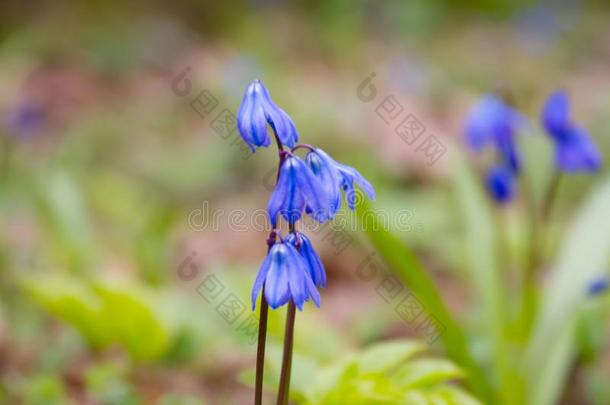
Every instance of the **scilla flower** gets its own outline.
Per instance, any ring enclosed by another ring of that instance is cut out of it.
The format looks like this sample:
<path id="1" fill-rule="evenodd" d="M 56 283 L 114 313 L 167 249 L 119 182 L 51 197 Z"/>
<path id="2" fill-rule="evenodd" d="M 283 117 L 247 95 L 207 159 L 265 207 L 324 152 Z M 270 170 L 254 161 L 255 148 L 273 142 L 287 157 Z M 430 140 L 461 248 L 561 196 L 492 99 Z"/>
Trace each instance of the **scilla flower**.
<path id="1" fill-rule="evenodd" d="M 516 146 L 515 136 L 518 131 L 526 126 L 527 120 L 516 110 L 506 104 L 494 95 L 488 94 L 483 97 L 472 109 L 468 117 L 465 130 L 467 145 L 475 152 L 480 152 L 488 145 L 493 146 L 496 152 L 496 164 L 488 171 L 486 184 L 488 191 L 494 200 L 500 203 L 505 203 L 510 201 L 516 193 L 516 177 L 520 171 L 520 158 Z"/>
<path id="2" fill-rule="evenodd" d="M 354 183 L 358 185 L 370 199 L 375 199 L 375 191 L 371 184 L 355 169 L 349 166 L 343 165 L 337 162 L 321 149 L 317 148 L 309 152 L 306 158 L 308 164 L 315 175 L 319 178 L 330 198 L 330 203 L 331 215 L 335 215 L 340 206 L 341 200 L 341 189 L 345 192 L 347 202 L 350 209 L 354 210 L 356 197 Z"/>
<path id="3" fill-rule="evenodd" d="M 309 239 L 304 234 L 297 232 L 289 234 L 286 241 L 294 246 L 298 249 L 300 254 L 305 260 L 312 280 L 317 287 L 325 287 L 326 283 L 326 276 L 324 266 L 314 249 Z"/>
<path id="4" fill-rule="evenodd" d="M 483 97 L 472 109 L 467 120 L 466 127 L 466 139 L 469 146 L 473 151 L 480 152 L 488 145 L 493 145 L 498 153 L 500 161 L 514 172 L 518 174 L 520 167 L 520 160 L 516 147 L 514 138 L 516 133 L 526 125 L 527 120 L 516 110 L 506 104 L 494 95 L 488 94 Z"/>
<path id="5" fill-rule="evenodd" d="M 331 218 L 330 204 L 328 195 L 323 185 L 301 158 L 290 154 L 282 163 L 279 174 L 279 178 L 268 205 L 268 213 L 272 226 L 276 227 L 278 214 L 284 217 L 289 224 L 293 224 L 301 218 L 302 213 L 306 206 L 310 208 L 309 212 L 311 216 L 319 222 L 323 222 Z"/>
<path id="6" fill-rule="evenodd" d="M 289 116 L 273 102 L 267 90 L 261 81 L 257 79 L 250 83 L 245 92 L 237 116 L 237 125 L 239 132 L 246 143 L 250 147 L 252 151 L 261 146 L 268 147 L 270 143 L 270 138 L 267 131 L 267 123 L 271 126 L 282 145 L 292 148 L 298 140 L 298 134 L 295 125 Z"/>
<path id="7" fill-rule="evenodd" d="M 564 172 L 572 173 L 581 171 L 590 172 L 595 172 L 601 167 L 601 156 L 596 146 L 587 133 L 586 130 L 574 124 L 570 116 L 570 104 L 567 95 L 564 91 L 556 91 L 549 96 L 543 108 L 541 117 L 543 126 L 555 142 L 555 157 L 557 168 Z"/>
<path id="8" fill-rule="evenodd" d="M 268 92 L 258 79 L 247 87 L 237 118 L 239 132 L 252 151 L 261 146 L 268 147 L 271 141 L 266 126 L 271 126 L 278 149 L 278 166 L 277 183 L 269 201 L 267 209 L 272 229 L 267 240 L 268 251 L 254 282 L 251 297 L 254 311 L 259 293 L 262 289 L 259 321 L 255 394 L 255 403 L 262 403 L 262 389 L 268 306 L 275 309 L 287 304 L 286 329 L 282 365 L 277 403 L 288 403 L 289 383 L 296 307 L 302 311 L 304 303 L 310 299 L 319 307 L 320 297 L 317 287 L 324 287 L 326 283 L 325 269 L 310 240 L 303 234 L 296 231 L 296 223 L 302 216 L 304 211 L 320 223 L 333 218 L 341 204 L 341 189 L 345 192 L 348 206 L 353 209 L 355 205 L 355 184 L 359 185 L 370 198 L 375 198 L 374 190 L 370 183 L 353 168 L 339 164 L 322 151 L 307 145 L 296 145 L 298 138 L 295 126 L 286 113 L 273 103 Z M 278 225 L 278 216 L 282 216 L 288 224 L 289 235 L 283 240 Z M 301 148 L 308 150 L 307 163 L 294 154 Z"/>
<path id="9" fill-rule="evenodd" d="M 252 307 L 255 308 L 258 295 L 264 283 L 264 295 L 266 300 L 271 308 L 276 309 L 292 300 L 299 310 L 303 310 L 303 304 L 311 298 L 319 308 L 320 304 L 320 297 L 309 271 L 307 262 L 297 250 L 293 244 L 286 241 L 274 244 L 270 249 L 266 258 L 260 268 L 252 290 Z"/>

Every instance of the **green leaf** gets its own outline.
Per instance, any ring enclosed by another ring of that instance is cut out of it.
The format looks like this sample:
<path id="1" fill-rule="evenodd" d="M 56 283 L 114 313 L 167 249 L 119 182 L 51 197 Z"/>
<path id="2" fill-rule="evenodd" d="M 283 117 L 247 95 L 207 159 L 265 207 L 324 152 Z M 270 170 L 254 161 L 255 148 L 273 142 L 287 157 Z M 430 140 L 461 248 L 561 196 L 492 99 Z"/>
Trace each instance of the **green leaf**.
<path id="1" fill-rule="evenodd" d="M 23 284 L 26 292 L 47 311 L 72 325 L 87 341 L 93 348 L 102 349 L 116 343 L 120 344 L 134 360 L 151 360 L 161 357 L 170 346 L 169 332 L 154 308 L 152 301 L 143 290 L 136 285 L 120 285 L 98 282 L 92 284 L 74 281 L 66 277 L 49 276 L 26 279 Z"/>
<path id="2" fill-rule="evenodd" d="M 446 385 L 436 389 L 433 393 L 430 394 L 431 403 L 435 405 L 437 404 L 456 405 L 481 405 L 481 403 L 458 387 L 454 386 Z"/>
<path id="3" fill-rule="evenodd" d="M 155 312 L 151 301 L 146 298 L 145 293 L 135 286 L 124 286 L 95 283 L 94 290 L 105 304 L 103 309 L 101 323 L 107 325 L 111 325 L 114 332 L 114 338 L 121 343 L 135 360 L 149 360 L 161 357 L 169 345 L 169 336 L 162 322 Z"/>
<path id="4" fill-rule="evenodd" d="M 535 325 L 524 364 L 528 383 L 528 403 L 543 405 L 556 403 L 561 392 L 571 363 L 575 355 L 575 329 L 580 309 L 587 298 L 586 293 L 588 284 L 594 279 L 602 275 L 607 264 L 610 242 L 610 216 L 607 211 L 610 204 L 610 179 L 607 179 L 587 200 L 584 205 L 578 212 L 561 245 L 554 269 L 542 298 L 540 314 Z"/>
<path id="5" fill-rule="evenodd" d="M 109 343 L 108 329 L 94 322 L 102 317 L 103 303 L 92 291 L 82 284 L 71 280 L 67 278 L 51 277 L 46 276 L 33 278 L 25 280 L 23 284 L 25 291 L 37 302 L 50 313 L 64 320 L 73 326 L 93 348 L 100 349 L 106 347 Z"/>
<path id="6" fill-rule="evenodd" d="M 384 342 L 373 346 L 367 349 L 359 356 L 357 360 L 359 368 L 359 372 L 364 373 L 374 373 L 388 371 L 388 369 L 395 367 L 414 355 L 424 350 L 423 343 L 412 341 L 396 341 Z"/>
<path id="7" fill-rule="evenodd" d="M 505 330 L 506 318 L 505 297 L 501 273 L 498 265 L 495 226 L 493 214 L 489 203 L 480 184 L 482 180 L 477 178 L 460 155 L 457 159 L 454 182 L 456 189 L 457 200 L 459 211 L 459 217 L 463 219 L 464 241 L 464 249 L 468 259 L 467 268 L 475 290 L 475 295 L 480 300 L 475 304 L 481 309 L 484 328 L 487 336 L 491 341 L 493 361 L 492 373 L 497 372 L 501 382 L 503 402 L 509 404 L 520 402 L 514 397 L 520 393 L 515 392 L 517 387 L 515 374 L 510 371 L 508 363 L 507 338 Z"/>
<path id="8" fill-rule="evenodd" d="M 464 372 L 457 366 L 453 363 L 445 359 L 424 358 L 411 361 L 406 364 L 398 370 L 396 372 L 393 378 L 400 386 L 408 388 L 416 388 L 440 383 L 447 380 L 457 379 L 464 377 Z"/>
<path id="9" fill-rule="evenodd" d="M 421 301 L 428 312 L 433 315 L 444 329 L 440 337 L 449 357 L 464 367 L 468 374 L 469 384 L 481 398 L 491 402 L 491 393 L 486 378 L 472 357 L 465 338 L 459 326 L 449 312 L 438 290 L 417 257 L 403 242 L 399 237 L 384 229 L 381 220 L 366 200 L 361 200 L 357 207 L 357 216 L 360 223 L 364 225 L 364 229 L 371 242 L 389 267 L 413 292 L 416 297 Z"/>

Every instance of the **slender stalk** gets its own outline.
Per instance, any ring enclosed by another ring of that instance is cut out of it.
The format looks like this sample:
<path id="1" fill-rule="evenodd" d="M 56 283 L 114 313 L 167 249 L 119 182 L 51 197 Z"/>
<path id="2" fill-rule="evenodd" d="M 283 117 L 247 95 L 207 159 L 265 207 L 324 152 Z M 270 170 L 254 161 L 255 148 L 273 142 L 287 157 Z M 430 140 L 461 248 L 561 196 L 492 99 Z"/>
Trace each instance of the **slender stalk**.
<path id="1" fill-rule="evenodd" d="M 293 346 L 294 328 L 296 313 L 296 308 L 294 302 L 290 300 L 287 311 L 284 340 L 283 354 L 280 378 L 279 388 L 278 392 L 277 405 L 288 405 L 289 391 L 291 373 Z M 291 223 L 289 225 L 289 232 L 292 233 L 296 232 L 295 224 Z"/>
<path id="2" fill-rule="evenodd" d="M 259 319 L 258 339 L 257 350 L 256 370 L 255 383 L 255 405 L 262 405 L 263 375 L 264 377 L 264 366 L 268 316 L 268 304 L 265 298 L 265 287 L 264 283 L 261 292 L 261 299 Z M 274 136 L 278 149 L 278 153 L 279 163 L 276 178 L 276 182 L 279 178 L 280 170 L 285 157 L 284 149 L 276 133 L 274 131 Z M 276 238 L 276 230 L 273 229 L 267 241 L 269 251 L 275 242 Z"/>
<path id="3" fill-rule="evenodd" d="M 262 395 L 263 381 L 265 352 L 267 328 L 268 310 L 268 305 L 265 296 L 265 286 L 263 285 L 262 289 L 259 319 L 258 339 L 256 369 L 255 396 L 255 405 L 262 405 Z"/>
<path id="4" fill-rule="evenodd" d="M 529 260 L 525 270 L 523 281 L 522 323 L 523 338 L 527 339 L 531 328 L 538 304 L 538 299 L 536 287 L 536 279 L 537 273 L 546 245 L 546 239 L 548 227 L 547 223 L 553 209 L 560 183 L 561 176 L 561 172 L 556 169 L 553 174 L 541 205 L 540 212 L 538 213 L 534 204 L 532 211 L 532 225 L 530 233 L 530 243 Z"/>
<path id="5" fill-rule="evenodd" d="M 289 391 L 291 371 L 293 346 L 294 328 L 296 312 L 296 307 L 293 301 L 291 300 L 288 307 L 285 330 L 282 365 L 281 369 L 280 380 L 277 402 L 277 405 L 288 405 Z"/>

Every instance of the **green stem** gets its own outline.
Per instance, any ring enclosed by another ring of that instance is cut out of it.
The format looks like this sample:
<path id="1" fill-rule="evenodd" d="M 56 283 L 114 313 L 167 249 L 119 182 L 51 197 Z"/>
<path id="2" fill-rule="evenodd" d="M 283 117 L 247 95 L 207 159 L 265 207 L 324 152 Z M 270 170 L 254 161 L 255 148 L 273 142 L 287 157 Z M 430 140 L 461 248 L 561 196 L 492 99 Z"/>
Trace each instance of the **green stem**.
<path id="1" fill-rule="evenodd" d="M 268 310 L 268 305 L 265 298 L 265 287 L 263 284 L 261 295 L 260 313 L 259 317 L 258 340 L 257 352 L 255 394 L 255 405 L 262 405 L 262 400 L 264 365 L 267 328 Z"/>
<path id="2" fill-rule="evenodd" d="M 283 355 L 278 395 L 277 401 L 277 405 L 287 405 L 289 396 L 289 390 L 290 382 L 293 347 L 294 328 L 296 312 L 296 307 L 293 301 L 291 300 L 288 306 L 285 331 Z"/>
<path id="3" fill-rule="evenodd" d="M 539 214 L 536 209 L 536 205 L 532 203 L 530 241 L 529 259 L 524 272 L 522 290 L 522 310 L 521 314 L 522 332 L 522 338 L 524 342 L 529 336 L 538 306 L 537 275 L 546 245 L 546 239 L 548 227 L 548 220 L 551 215 L 559 188 L 561 176 L 560 170 L 555 170 L 550 181 L 550 183 L 541 205 Z"/>

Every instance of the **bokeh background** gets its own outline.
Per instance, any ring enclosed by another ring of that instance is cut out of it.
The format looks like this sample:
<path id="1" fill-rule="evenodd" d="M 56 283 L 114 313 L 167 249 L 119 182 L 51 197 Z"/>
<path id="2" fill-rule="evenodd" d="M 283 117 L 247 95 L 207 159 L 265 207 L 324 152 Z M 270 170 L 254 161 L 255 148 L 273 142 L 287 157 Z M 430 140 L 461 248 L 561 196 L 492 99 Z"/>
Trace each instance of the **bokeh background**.
<path id="1" fill-rule="evenodd" d="M 198 1 L 77 2 L 73 1 L 3 2 L 0 25 L 0 403 L 15 404 L 246 404 L 252 400 L 251 380 L 256 346 L 240 324 L 250 316 L 250 285 L 265 254 L 268 228 L 258 210 L 266 208 L 276 157 L 271 148 L 246 155 L 235 134 L 228 135 L 213 123 L 218 114 L 235 114 L 248 81 L 261 77 L 277 103 L 295 120 L 302 141 L 322 147 L 342 162 L 358 168 L 378 190 L 374 207 L 389 218 L 390 228 L 416 252 L 439 287 L 448 306 L 467 328 L 476 353 L 484 359 L 490 348 L 477 340 L 480 310 L 464 247 L 468 227 L 457 203 L 452 162 L 463 156 L 463 124 L 469 108 L 485 92 L 500 94 L 532 119 L 532 127 L 522 139 L 536 194 L 552 166 L 551 146 L 538 127 L 538 114 L 545 97 L 557 87 L 570 91 L 578 120 L 588 129 L 606 157 L 610 151 L 610 11 L 604 1 L 502 1 L 470 0 L 358 1 L 204 0 Z M 294 383 L 307 382 L 309 363 L 324 363 L 378 341 L 406 337 L 426 339 L 399 316 L 380 285 L 385 275 L 371 281 L 358 276 L 358 270 L 369 266 L 375 251 L 358 230 L 324 228 L 311 233 L 330 277 L 320 310 L 310 306 L 297 315 Z M 564 404 L 610 404 L 610 347 L 602 340 L 594 357 L 572 368 L 560 396 Z M 390 95 L 443 145 L 444 153 L 433 163 L 422 151 L 404 141 L 379 114 L 378 105 Z M 571 213 L 600 177 L 576 177 L 562 186 L 546 255 L 552 258 Z M 501 263 L 508 277 L 527 247 L 527 206 L 519 201 L 499 211 L 512 259 Z M 283 335 L 283 310 L 270 317 L 268 372 L 272 391 Z M 229 295 L 245 306 L 237 321 L 218 307 Z M 359 96 L 359 86 L 370 76 L 377 95 L 370 101 Z M 487 158 L 470 158 L 476 173 Z M 435 341 L 428 350 L 443 352 Z M 608 328 L 597 324 L 598 337 Z M 232 209 L 246 214 L 230 218 Z"/>

